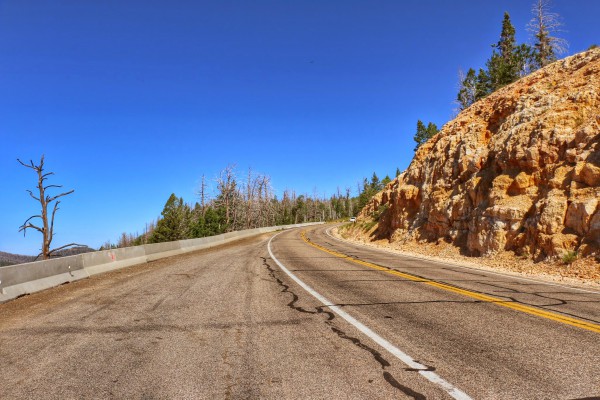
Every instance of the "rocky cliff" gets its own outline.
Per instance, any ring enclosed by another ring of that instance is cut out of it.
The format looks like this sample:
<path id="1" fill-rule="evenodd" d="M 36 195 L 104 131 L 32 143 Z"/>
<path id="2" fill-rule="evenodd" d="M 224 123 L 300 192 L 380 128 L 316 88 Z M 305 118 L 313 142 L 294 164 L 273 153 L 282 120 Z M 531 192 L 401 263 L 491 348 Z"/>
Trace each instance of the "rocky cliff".
<path id="1" fill-rule="evenodd" d="M 441 239 L 460 247 L 468 255 L 489 255 L 505 250 L 539 259 L 561 255 L 574 249 L 582 255 L 600 255 L 600 49 L 594 49 L 551 64 L 498 91 L 461 112 L 458 117 L 444 126 L 439 134 L 420 147 L 408 169 L 388 185 L 362 211 L 358 219 L 376 218 L 379 222 L 371 235 L 379 239 L 437 241 Z"/>

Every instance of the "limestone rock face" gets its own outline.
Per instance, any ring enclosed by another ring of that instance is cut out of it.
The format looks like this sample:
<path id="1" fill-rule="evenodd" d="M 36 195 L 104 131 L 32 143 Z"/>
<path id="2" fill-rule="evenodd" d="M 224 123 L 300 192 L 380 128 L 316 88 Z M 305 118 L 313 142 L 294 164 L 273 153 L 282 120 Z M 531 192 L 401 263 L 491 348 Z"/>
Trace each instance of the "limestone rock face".
<path id="1" fill-rule="evenodd" d="M 446 124 L 438 134 L 420 147 L 408 169 L 394 180 L 363 209 L 359 218 L 380 215 L 376 235 L 394 240 L 445 240 L 460 246 L 471 255 L 489 255 L 502 250 L 510 250 L 540 258 L 559 256 L 566 250 L 578 250 L 582 255 L 600 254 L 600 49 L 594 49 L 556 62 L 496 92 L 461 112 L 456 119 Z"/>

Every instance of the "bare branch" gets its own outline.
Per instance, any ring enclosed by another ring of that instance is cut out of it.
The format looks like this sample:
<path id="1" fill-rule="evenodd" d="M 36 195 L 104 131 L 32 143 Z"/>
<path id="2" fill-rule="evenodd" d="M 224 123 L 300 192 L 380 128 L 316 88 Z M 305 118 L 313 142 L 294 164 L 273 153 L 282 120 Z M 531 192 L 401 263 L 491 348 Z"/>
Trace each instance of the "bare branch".
<path id="1" fill-rule="evenodd" d="M 32 228 L 42 233 L 43 235 L 44 231 L 43 228 L 41 228 L 37 226 L 30 223 L 26 224 L 25 224 L 20 227 L 19 232 L 23 231 L 25 237 L 26 231 L 27 229 Z"/>
<path id="2" fill-rule="evenodd" d="M 48 256 L 51 256 L 52 254 L 53 253 L 64 249 L 70 247 L 83 247 L 86 245 L 75 243 L 71 243 L 51 250 L 48 252 Z"/>
<path id="3" fill-rule="evenodd" d="M 30 217 L 22 224 L 24 225 L 26 224 L 31 220 L 35 218 L 39 218 L 42 219 L 42 216 L 40 215 L 34 215 Z"/>
<path id="4" fill-rule="evenodd" d="M 40 199 L 34 196 L 31 190 L 26 190 L 30 195 L 32 198 L 38 201 L 40 201 Z"/>
<path id="5" fill-rule="evenodd" d="M 60 201 L 57 201 L 54 206 L 54 208 L 51 217 L 50 229 L 49 234 L 51 239 L 53 237 L 53 233 L 54 221 L 55 215 L 59 208 L 58 207 L 59 203 L 60 205 Z"/>
<path id="6" fill-rule="evenodd" d="M 17 161 L 22 165 L 28 168 L 30 168 L 36 170 L 37 170 L 37 168 L 34 164 L 32 160 L 31 159 L 30 164 L 26 164 L 21 161 L 21 160 L 17 158 Z"/>
<path id="7" fill-rule="evenodd" d="M 46 203 L 50 203 L 58 198 L 68 195 L 74 192 L 74 190 L 70 190 L 70 191 L 63 193 L 60 194 L 53 197 L 49 197 L 49 195 L 46 199 Z"/>
<path id="8" fill-rule="evenodd" d="M 64 186 L 62 185 L 47 185 L 49 186 L 45 186 L 44 189 L 45 190 L 46 190 L 50 188 L 61 188 Z"/>

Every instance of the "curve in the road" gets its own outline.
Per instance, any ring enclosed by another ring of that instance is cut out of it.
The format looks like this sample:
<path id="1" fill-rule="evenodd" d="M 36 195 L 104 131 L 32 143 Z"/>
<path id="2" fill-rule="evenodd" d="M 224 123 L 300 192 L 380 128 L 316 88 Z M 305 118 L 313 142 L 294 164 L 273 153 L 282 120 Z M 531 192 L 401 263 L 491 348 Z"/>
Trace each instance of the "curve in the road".
<path id="1" fill-rule="evenodd" d="M 327 248 L 312 242 L 306 235 L 306 231 L 302 231 L 301 236 L 306 243 L 322 251 L 334 256 L 345 259 L 357 264 L 393 275 L 401 277 L 412 281 L 419 282 L 436 287 L 440 289 L 460 294 L 480 301 L 492 303 L 518 311 L 544 318 L 565 324 L 588 330 L 593 332 L 600 333 L 600 325 L 594 323 L 573 318 L 556 313 L 517 303 L 512 302 L 499 298 L 469 290 L 421 277 L 417 275 L 397 271 L 390 268 L 354 258 Z"/>
<path id="2" fill-rule="evenodd" d="M 497 275 L 503 277 L 514 279 L 521 281 L 525 281 L 548 286 L 562 287 L 572 291 L 595 294 L 600 294 L 600 291 L 584 289 L 576 287 L 562 285 L 560 284 L 548 282 L 542 282 L 537 279 L 532 279 L 500 272 L 486 270 L 487 274 Z M 420 257 L 413 255 L 403 255 L 403 258 L 425 261 L 436 264 L 455 267 L 468 270 L 477 270 L 477 268 L 465 266 L 466 265 L 452 264 L 445 262 L 437 261 L 433 259 L 424 257 Z M 357 243 L 352 243 L 355 245 L 368 248 L 375 251 L 385 253 L 395 255 L 399 253 L 380 248 L 374 248 L 365 244 Z M 332 239 L 342 243 L 347 243 L 347 241 L 341 239 L 331 234 L 331 230 L 335 227 L 332 227 L 325 230 L 326 235 Z"/>

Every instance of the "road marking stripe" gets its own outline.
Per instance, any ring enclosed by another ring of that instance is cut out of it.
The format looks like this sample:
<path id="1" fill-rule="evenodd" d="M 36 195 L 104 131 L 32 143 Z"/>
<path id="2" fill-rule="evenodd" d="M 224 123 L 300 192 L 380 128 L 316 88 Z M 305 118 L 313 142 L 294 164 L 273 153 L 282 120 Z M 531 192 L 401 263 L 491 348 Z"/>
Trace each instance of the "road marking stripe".
<path id="1" fill-rule="evenodd" d="M 368 262 L 356 259 L 314 243 L 306 237 L 306 231 L 301 231 L 301 237 L 306 243 L 320 250 L 340 258 L 346 259 L 352 262 L 393 275 L 401 277 L 415 282 L 419 282 L 445 290 L 453 292 L 485 302 L 491 303 L 511 309 L 580 328 L 588 330 L 596 333 L 600 333 L 600 325 L 590 322 L 577 319 L 560 314 L 517 303 L 507 300 L 450 285 L 407 273 L 397 271 L 392 269 Z"/>
<path id="2" fill-rule="evenodd" d="M 372 330 L 337 306 L 302 281 L 282 264 L 274 255 L 272 251 L 271 243 L 280 233 L 271 238 L 268 243 L 268 251 L 271 258 L 280 268 L 284 272 L 301 287 L 318 300 L 325 306 L 352 325 L 386 350 L 400 360 L 410 368 L 418 370 L 418 373 L 431 382 L 443 388 L 449 395 L 458 400 L 469 400 L 472 398 L 459 389 L 445 380 L 433 371 L 427 371 L 428 367 L 418 362 Z"/>
<path id="3" fill-rule="evenodd" d="M 346 241 L 336 237 L 331 234 L 332 227 L 324 232 L 331 238 L 339 242 L 351 245 L 364 247 L 374 251 L 400 256 L 406 259 L 413 260 L 422 260 L 431 263 L 464 269 L 479 271 L 522 281 L 533 282 L 537 284 L 557 287 L 580 292 L 595 294 L 600 294 L 600 292 L 576 287 L 541 281 L 535 279 L 527 278 L 516 275 L 481 269 L 458 264 L 454 264 L 446 262 L 443 262 L 428 258 L 411 255 L 401 254 L 396 252 L 374 247 L 363 244 Z"/>

